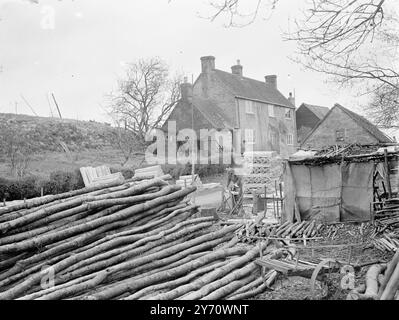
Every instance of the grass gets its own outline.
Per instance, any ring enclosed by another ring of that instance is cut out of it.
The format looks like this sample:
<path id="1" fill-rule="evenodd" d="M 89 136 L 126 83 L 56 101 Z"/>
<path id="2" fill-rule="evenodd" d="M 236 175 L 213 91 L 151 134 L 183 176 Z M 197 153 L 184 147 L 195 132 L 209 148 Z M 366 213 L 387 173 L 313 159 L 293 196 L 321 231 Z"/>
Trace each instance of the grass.
<path id="1" fill-rule="evenodd" d="M 105 148 L 94 150 L 86 150 L 78 152 L 72 152 L 68 153 L 62 152 L 47 152 L 33 156 L 28 168 L 28 174 L 30 174 L 41 177 L 49 177 L 50 173 L 58 170 L 65 171 L 73 171 L 74 169 L 86 166 L 94 166 L 105 165 L 115 168 L 120 168 L 123 161 L 123 156 L 120 151 L 111 147 L 103 147 Z M 145 166 L 144 156 L 138 155 L 131 158 L 124 166 L 126 168 L 136 168 L 141 166 Z M 0 163 L 0 177 L 8 178 L 12 178 L 8 164 L 3 162 L 4 163 Z"/>

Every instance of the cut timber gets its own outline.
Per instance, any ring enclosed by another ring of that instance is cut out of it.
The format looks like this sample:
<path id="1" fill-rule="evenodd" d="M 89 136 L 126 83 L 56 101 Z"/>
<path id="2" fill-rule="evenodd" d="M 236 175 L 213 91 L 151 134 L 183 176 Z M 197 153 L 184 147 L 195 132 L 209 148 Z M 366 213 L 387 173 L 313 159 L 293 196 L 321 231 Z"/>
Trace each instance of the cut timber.
<path id="1" fill-rule="evenodd" d="M 146 176 L 160 177 L 160 176 L 164 175 L 164 174 L 160 165 L 155 165 L 157 166 L 153 166 L 142 168 L 136 169 L 135 172 L 134 177 L 136 178 Z"/>
<path id="2" fill-rule="evenodd" d="M 390 262 L 389 262 L 386 270 L 384 276 L 384 278 L 378 293 L 379 298 L 381 298 L 382 294 L 384 291 L 395 269 L 399 262 L 399 250 L 394 256 Z"/>
<path id="3" fill-rule="evenodd" d="M 399 288 L 399 264 L 397 264 L 393 273 L 388 282 L 384 291 L 381 296 L 381 300 L 393 300 Z"/>
<path id="4" fill-rule="evenodd" d="M 377 265 L 372 265 L 369 269 L 366 274 L 366 287 L 365 296 L 368 296 L 374 298 L 372 299 L 376 299 L 378 295 L 378 277 L 381 272 L 382 272 L 383 268 L 384 267 L 380 264 L 375 264 Z"/>
<path id="5" fill-rule="evenodd" d="M 123 175 L 119 172 L 111 174 L 109 167 L 103 165 L 98 167 L 81 167 L 80 170 L 84 183 L 86 187 L 100 185 L 104 183 L 109 183 L 116 182 L 123 183 L 124 179 Z"/>

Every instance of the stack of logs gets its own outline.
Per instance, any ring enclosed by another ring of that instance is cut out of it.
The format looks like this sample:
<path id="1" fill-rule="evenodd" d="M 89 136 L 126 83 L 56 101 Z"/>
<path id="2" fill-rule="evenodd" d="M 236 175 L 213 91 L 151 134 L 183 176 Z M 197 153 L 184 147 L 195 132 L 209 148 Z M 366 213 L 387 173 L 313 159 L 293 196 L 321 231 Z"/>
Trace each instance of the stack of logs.
<path id="1" fill-rule="evenodd" d="M 397 252 L 388 264 L 376 264 L 371 266 L 368 270 L 365 277 L 365 283 L 356 288 L 349 293 L 347 297 L 348 300 L 399 300 L 399 252 Z"/>
<path id="2" fill-rule="evenodd" d="M 281 240 L 288 239 L 288 240 L 299 239 L 313 239 L 318 236 L 323 227 L 323 224 L 319 224 L 315 220 L 311 221 L 307 221 L 297 222 L 293 223 L 288 221 L 280 225 L 278 224 L 262 224 L 262 223 L 247 225 L 237 231 L 237 235 L 242 242 L 252 243 L 256 241 L 260 238 L 265 238 Z"/>
<path id="3" fill-rule="evenodd" d="M 372 236 L 372 241 L 376 248 L 380 249 L 382 251 L 395 252 L 399 247 L 399 214 L 395 214 L 397 215 L 393 215 L 382 217 L 374 221 L 375 226 L 375 230 Z"/>
<path id="4" fill-rule="evenodd" d="M 261 247 L 244 245 L 237 245 L 238 239 L 234 235 L 240 224 L 223 227 L 212 217 L 201 217 L 197 215 L 198 207 L 188 202 L 186 196 L 194 191 L 195 187 L 182 188 L 167 182 L 170 176 L 134 181 L 120 185 L 113 184 L 91 187 L 62 194 L 34 199 L 16 206 L 0 208 L 0 299 L 43 300 L 54 299 L 233 299 L 252 296 L 267 288 L 274 279 L 272 271 L 262 280 L 259 269 L 253 261 L 259 256 L 259 250 L 266 250 L 267 243 Z"/>

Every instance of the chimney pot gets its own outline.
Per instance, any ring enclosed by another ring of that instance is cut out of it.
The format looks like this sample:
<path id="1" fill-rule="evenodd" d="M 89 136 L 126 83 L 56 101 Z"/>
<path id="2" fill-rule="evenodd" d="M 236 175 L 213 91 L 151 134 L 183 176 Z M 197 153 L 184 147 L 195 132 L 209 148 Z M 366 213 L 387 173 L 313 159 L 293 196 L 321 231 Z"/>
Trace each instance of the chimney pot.
<path id="1" fill-rule="evenodd" d="M 275 89 L 277 89 L 277 75 L 267 75 L 266 77 L 265 75 L 265 80 L 266 84 Z"/>
<path id="2" fill-rule="evenodd" d="M 290 103 L 294 106 L 295 106 L 295 98 L 292 93 L 293 92 L 289 92 L 289 96 L 288 99 Z"/>
<path id="3" fill-rule="evenodd" d="M 183 82 L 180 86 L 181 96 L 181 100 L 186 101 L 191 101 L 191 100 L 193 96 L 193 88 L 192 84 L 187 82 L 187 77 L 184 78 L 184 84 Z"/>
<path id="4" fill-rule="evenodd" d="M 205 56 L 200 58 L 201 61 L 202 73 L 208 73 L 215 69 L 215 57 L 213 56 Z"/>
<path id="5" fill-rule="evenodd" d="M 237 63 L 237 64 L 231 67 L 232 73 L 233 74 L 241 76 L 243 76 L 243 67 L 240 63 L 240 61 L 238 58 Z"/>

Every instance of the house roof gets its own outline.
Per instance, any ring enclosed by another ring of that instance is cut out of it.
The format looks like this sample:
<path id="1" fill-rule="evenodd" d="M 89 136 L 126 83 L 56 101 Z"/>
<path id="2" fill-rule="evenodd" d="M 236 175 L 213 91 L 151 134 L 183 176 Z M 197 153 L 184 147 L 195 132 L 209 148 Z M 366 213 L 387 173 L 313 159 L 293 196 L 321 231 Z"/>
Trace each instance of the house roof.
<path id="1" fill-rule="evenodd" d="M 331 112 L 336 108 L 338 108 L 348 115 L 354 121 L 360 126 L 368 132 L 374 137 L 381 143 L 390 143 L 393 141 L 382 132 L 374 125 L 369 121 L 363 117 L 337 103 L 327 113 L 307 135 L 301 144 L 304 144 L 306 141 L 328 117 Z"/>
<path id="2" fill-rule="evenodd" d="M 244 77 L 223 71 L 222 70 L 214 69 L 214 73 L 223 84 L 237 97 L 246 98 L 252 100 L 258 100 L 263 102 L 282 106 L 291 108 L 295 108 L 284 95 L 277 90 L 270 86 L 269 86 L 264 82 Z"/>
<path id="3" fill-rule="evenodd" d="M 320 119 L 321 119 L 328 113 L 329 109 L 329 108 L 321 106 L 308 104 L 306 103 L 302 103 L 300 107 L 304 106 L 305 107 L 307 108 L 313 113 Z"/>
<path id="4" fill-rule="evenodd" d="M 192 102 L 193 104 L 203 115 L 216 129 L 230 128 L 234 128 L 234 121 L 230 115 L 225 113 L 217 104 L 215 101 L 208 99 L 204 99 L 196 97 L 193 97 Z"/>
<path id="5" fill-rule="evenodd" d="M 333 107 L 338 107 L 346 113 L 356 122 L 372 135 L 380 142 L 388 142 L 386 143 L 392 142 L 392 140 L 374 125 L 369 121 L 363 117 L 349 110 L 338 104 L 334 104 L 336 105 Z"/>

